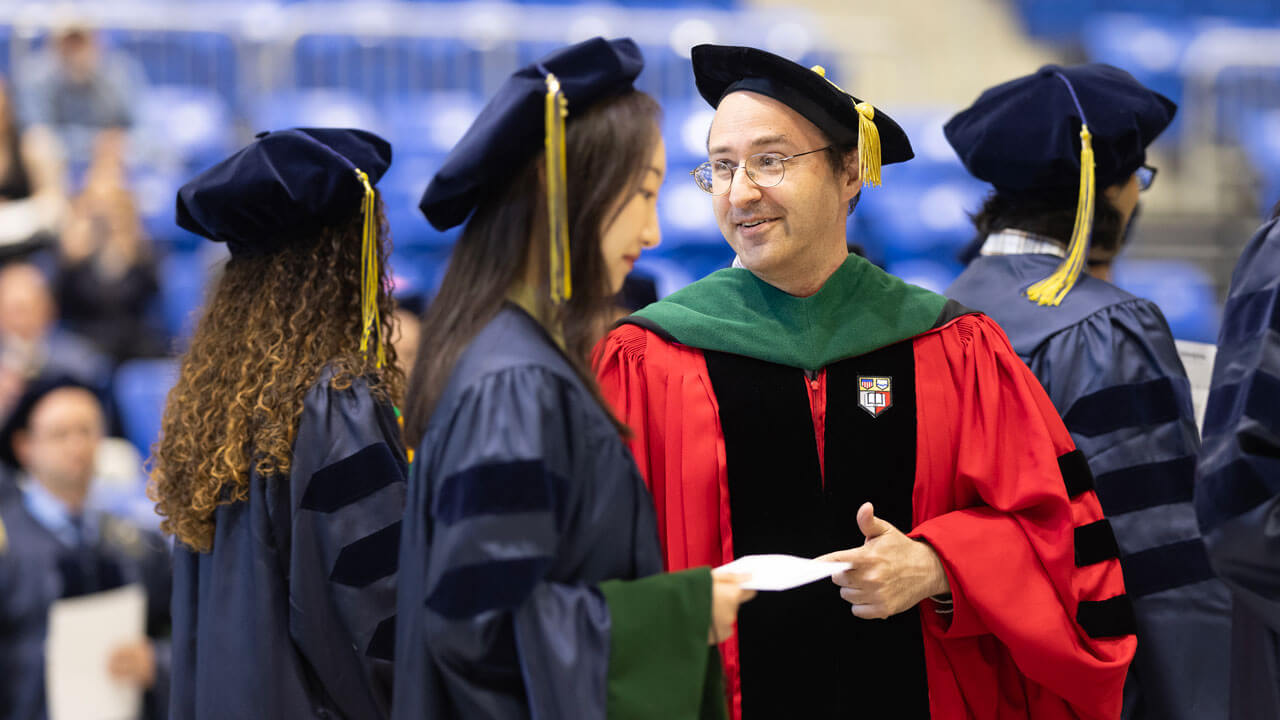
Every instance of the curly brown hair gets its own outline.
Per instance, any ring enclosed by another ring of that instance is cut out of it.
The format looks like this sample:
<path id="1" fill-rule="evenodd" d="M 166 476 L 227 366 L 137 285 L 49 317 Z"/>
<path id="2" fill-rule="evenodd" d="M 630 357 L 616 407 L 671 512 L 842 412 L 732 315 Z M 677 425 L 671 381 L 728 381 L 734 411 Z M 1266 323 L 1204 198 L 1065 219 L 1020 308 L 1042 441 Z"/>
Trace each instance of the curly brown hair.
<path id="1" fill-rule="evenodd" d="M 304 397 L 327 366 L 334 369 L 331 388 L 348 389 L 355 377 L 365 377 L 378 400 L 397 403 L 403 393 L 404 375 L 397 367 L 392 338 L 393 303 L 387 290 L 387 259 L 390 242 L 380 199 L 378 209 L 380 271 L 378 303 L 386 362 L 383 368 L 376 367 L 376 347 L 361 354 L 361 214 L 357 211 L 348 223 L 323 229 L 313 243 L 292 243 L 284 249 L 262 257 L 231 258 L 210 297 L 181 366 L 179 379 L 168 395 L 160 437 L 153 448 L 149 497 L 156 502 L 162 530 L 200 552 L 212 549 L 216 508 L 248 498 L 250 468 L 264 476 L 287 476 Z"/>

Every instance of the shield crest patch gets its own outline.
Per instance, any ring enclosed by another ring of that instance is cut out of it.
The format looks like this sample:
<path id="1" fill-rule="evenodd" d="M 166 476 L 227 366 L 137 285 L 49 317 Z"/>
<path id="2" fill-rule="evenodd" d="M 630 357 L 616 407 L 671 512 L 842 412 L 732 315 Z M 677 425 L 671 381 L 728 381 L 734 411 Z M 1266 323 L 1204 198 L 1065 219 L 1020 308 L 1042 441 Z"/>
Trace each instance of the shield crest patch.
<path id="1" fill-rule="evenodd" d="M 892 378 L 881 376 L 859 376 L 859 406 L 876 417 L 892 406 Z"/>

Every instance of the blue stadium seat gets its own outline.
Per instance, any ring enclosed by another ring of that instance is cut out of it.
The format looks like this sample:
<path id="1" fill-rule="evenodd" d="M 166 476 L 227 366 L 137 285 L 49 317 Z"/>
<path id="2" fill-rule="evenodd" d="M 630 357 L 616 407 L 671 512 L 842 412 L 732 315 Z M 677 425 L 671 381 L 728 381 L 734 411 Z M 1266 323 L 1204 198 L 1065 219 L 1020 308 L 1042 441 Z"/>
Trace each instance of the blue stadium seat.
<path id="1" fill-rule="evenodd" d="M 250 117 L 251 129 L 256 132 L 263 130 L 277 130 L 295 126 L 360 128 L 380 133 L 385 133 L 381 119 L 374 105 L 356 94 L 341 89 L 315 88 L 279 93 L 259 98 Z"/>
<path id="2" fill-rule="evenodd" d="M 636 267 L 656 279 L 658 286 L 658 296 L 662 297 L 717 270 L 729 267 L 734 258 L 734 252 L 718 233 L 711 241 L 695 244 L 663 245 L 643 253 Z"/>
<path id="3" fill-rule="evenodd" d="M 887 272 L 897 276 L 907 282 L 941 294 L 950 285 L 963 269 L 957 261 L 944 259 L 914 259 L 891 262 L 886 267 Z"/>
<path id="4" fill-rule="evenodd" d="M 986 185 L 969 177 L 924 181 L 892 181 L 886 172 L 884 184 L 880 188 L 867 187 L 854 215 L 862 214 L 863 228 L 871 246 L 881 249 L 886 262 L 895 262 L 912 259 L 952 260 L 974 233 L 968 214 L 979 210 L 988 189 Z"/>
<path id="5" fill-rule="evenodd" d="M 1240 121 L 1242 144 L 1246 156 L 1256 169 L 1260 177 L 1259 193 L 1257 199 L 1258 205 L 1265 212 L 1280 201 L 1280 108 L 1272 109 L 1246 111 Z"/>
<path id="6" fill-rule="evenodd" d="M 175 225 L 175 201 L 177 190 L 185 180 L 184 174 L 155 165 L 142 165 L 130 173 L 129 182 L 143 227 L 148 237 L 162 249 L 176 246 L 191 247 L 194 236 Z"/>
<path id="7" fill-rule="evenodd" d="M 368 99 L 379 102 L 418 92 L 437 90 L 483 90 L 484 53 L 458 38 L 360 37 L 348 35 L 308 35 L 299 38 L 293 50 L 295 85 L 300 88 L 340 88 L 359 93 Z"/>
<path id="8" fill-rule="evenodd" d="M 189 338 L 198 320 L 197 312 L 202 305 L 213 268 L 226 257 L 225 245 L 205 241 L 191 250 L 172 250 L 160 260 L 161 298 L 165 326 L 169 336 L 177 338 Z"/>
<path id="9" fill-rule="evenodd" d="M 1247 124 L 1250 118 L 1261 112 L 1280 109 L 1280 67 L 1240 67 L 1225 67 L 1218 76 L 1215 88 L 1216 109 L 1220 134 L 1219 140 L 1248 144 L 1255 140 L 1249 136 Z"/>
<path id="10" fill-rule="evenodd" d="M 179 365 L 177 359 L 138 359 L 125 362 L 116 371 L 113 384 L 113 390 L 118 412 L 123 426 L 125 437 L 145 456 L 149 454 L 151 446 L 158 438 L 161 428 L 163 412 L 168 392 L 177 380 Z"/>
<path id="11" fill-rule="evenodd" d="M 1026 30 L 1031 36 L 1057 42 L 1070 42 L 1078 36 L 1083 19 L 1105 4 L 1107 0 L 1077 0 L 1073 2 L 1063 2 L 1059 0 L 1014 0 Z"/>
<path id="12" fill-rule="evenodd" d="M 237 58 L 235 44 L 229 35 L 217 32 L 158 30 L 105 30 L 104 40 L 131 55 L 141 63 L 151 84 L 182 85 L 209 89 L 217 92 L 228 103 L 236 102 Z"/>
<path id="13" fill-rule="evenodd" d="M 1116 264 L 1114 274 L 1115 284 L 1131 293 L 1152 300 L 1163 312 L 1176 338 L 1211 343 L 1216 341 L 1221 311 L 1212 279 L 1203 269 L 1191 262 L 1176 260 L 1146 260 L 1121 258 Z"/>
<path id="14" fill-rule="evenodd" d="M 659 215 L 662 233 L 662 244 L 668 248 L 689 244 L 722 244 L 723 240 L 715 219 L 711 197 L 698 187 L 687 172 L 692 168 L 671 164 L 670 158 L 667 177 L 659 192 Z"/>
<path id="15" fill-rule="evenodd" d="M 11 42 L 12 28 L 9 26 L 0 26 L 0 75 L 3 75 L 7 81 L 10 76 Z"/>
<path id="16" fill-rule="evenodd" d="M 387 103 L 382 114 L 388 138 L 392 143 L 398 157 L 401 152 L 424 152 L 445 154 L 457 143 L 483 107 L 486 99 L 468 91 L 441 91 L 437 92 L 416 92 Z"/>
<path id="17" fill-rule="evenodd" d="M 692 183 L 686 172 L 707 159 L 707 136 L 714 110 L 700 98 L 693 100 L 663 105 L 663 124 L 662 131 L 666 145 L 669 175 L 683 175 L 681 182 Z"/>
<path id="18" fill-rule="evenodd" d="M 443 153 L 425 153 L 399 152 L 399 147 L 393 139 L 393 162 L 387 173 L 378 184 L 392 238 L 397 247 L 437 247 L 451 245 L 460 233 L 460 227 L 442 233 L 431 227 L 417 206 L 430 180 L 439 168 L 445 157 Z"/>
<path id="19" fill-rule="evenodd" d="M 134 151 L 149 164 L 181 170 L 183 174 L 195 173 L 219 161 L 233 149 L 235 144 L 231 110 L 225 99 L 212 89 L 178 85 L 157 85 L 146 88 L 137 106 L 137 120 L 133 140 Z"/>
<path id="20" fill-rule="evenodd" d="M 1203 24 L 1186 18 L 1145 14 L 1105 13 L 1092 17 L 1084 23 L 1081 41 L 1090 60 L 1110 64 L 1128 71 L 1144 84 L 1178 103 L 1182 101 L 1184 82 L 1179 70 L 1186 50 Z M 1175 135 L 1177 131 L 1166 131 L 1165 137 Z"/>

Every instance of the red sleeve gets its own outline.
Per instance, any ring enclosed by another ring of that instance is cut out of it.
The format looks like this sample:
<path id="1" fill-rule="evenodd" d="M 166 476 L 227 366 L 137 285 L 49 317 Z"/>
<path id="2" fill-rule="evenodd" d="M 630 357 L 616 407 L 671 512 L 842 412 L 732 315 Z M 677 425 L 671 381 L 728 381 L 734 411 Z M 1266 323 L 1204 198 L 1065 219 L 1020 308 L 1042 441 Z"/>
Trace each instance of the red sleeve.
<path id="1" fill-rule="evenodd" d="M 665 342 L 650 331 L 631 325 L 622 325 L 607 336 L 596 353 L 596 372 L 603 396 L 633 433 L 628 444 L 653 496 L 668 569 L 674 571 L 704 565 L 717 566 L 732 559 L 727 496 L 727 465 L 717 406 L 701 351 Z"/>
<path id="2" fill-rule="evenodd" d="M 956 708 L 967 707 L 974 717 L 1119 718 L 1125 676 L 1136 646 L 1134 635 L 1092 638 L 1077 619 L 1081 601 L 1104 601 L 1125 594 L 1117 559 L 1076 567 L 1073 529 L 1104 517 L 1092 490 L 1070 499 L 1058 461 L 1075 447 L 1042 386 L 1013 351 L 999 326 L 985 316 L 970 315 L 916 341 L 916 366 L 919 403 L 917 482 L 914 495 L 915 526 L 911 534 L 930 543 L 943 561 L 953 593 L 954 614 L 940 614 L 931 601 L 921 606 L 932 690 L 936 717 L 967 717 Z M 946 670 L 945 687 L 932 688 L 937 670 Z M 1015 694 L 1009 684 L 1020 681 L 1022 688 Z"/>
<path id="3" fill-rule="evenodd" d="M 646 329 L 624 324 L 610 333 L 595 350 L 594 363 L 602 394 L 617 415 L 633 432 L 628 444 L 654 499 L 659 533 L 668 570 L 675 571 L 698 566 L 718 566 L 733 560 L 726 455 L 718 408 L 703 354 L 699 350 L 668 342 Z M 736 636 L 720 645 L 732 718 L 741 718 Z"/>

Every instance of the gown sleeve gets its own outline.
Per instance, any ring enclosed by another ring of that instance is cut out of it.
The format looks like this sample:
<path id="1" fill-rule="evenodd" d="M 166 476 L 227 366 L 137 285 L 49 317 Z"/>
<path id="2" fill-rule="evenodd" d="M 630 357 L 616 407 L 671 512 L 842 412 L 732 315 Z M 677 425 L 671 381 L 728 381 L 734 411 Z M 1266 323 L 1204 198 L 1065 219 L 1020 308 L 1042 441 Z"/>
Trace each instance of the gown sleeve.
<path id="1" fill-rule="evenodd" d="M 296 439 L 289 481 L 289 519 L 276 524 L 287 526 L 288 558 L 289 632 L 324 692 L 337 703 L 348 718 L 386 717 L 390 700 L 399 537 L 406 492 L 406 459 L 392 407 L 375 399 L 364 380 L 356 379 L 348 389 L 335 389 L 322 380 L 306 397 Z"/>
<path id="2" fill-rule="evenodd" d="M 973 315 L 959 319 L 953 328 L 924 337 L 916 342 L 919 452 L 914 508 L 917 523 L 910 535 L 928 542 L 938 553 L 948 577 L 954 603 L 946 607 L 928 600 L 922 607 L 930 678 L 954 674 L 958 693 L 976 717 L 1000 717 L 1012 700 L 1004 683 L 1018 674 L 1030 682 L 1022 688 L 1023 702 L 1034 717 L 1118 718 L 1125 676 L 1135 648 L 1132 614 L 1117 559 L 1085 464 L 1040 384 L 1016 355 L 999 327 L 985 316 Z M 991 667 L 1007 655 L 1015 667 Z"/>
<path id="3" fill-rule="evenodd" d="M 1105 308 L 1047 340 L 1033 352 L 1029 364 L 1060 411 L 1078 449 L 1083 452 L 1095 477 L 1097 494 L 1117 540 L 1127 591 L 1133 602 L 1140 640 L 1126 690 L 1126 707 L 1140 707 L 1147 713 L 1169 719 L 1225 716 L 1227 708 L 1230 600 L 1225 586 L 1213 576 L 1192 505 L 1196 457 L 1201 447 L 1187 378 L 1167 324 L 1158 308 L 1148 300 L 1138 298 Z"/>
<path id="4" fill-rule="evenodd" d="M 619 542 L 619 528 L 604 527 L 599 518 L 614 482 L 639 482 L 628 454 L 599 415 L 585 412 L 589 398 L 550 372 L 537 368 L 514 368 L 493 373 L 467 388 L 440 432 L 427 434 L 418 462 L 428 462 L 426 506 L 410 509 L 427 515 L 426 561 L 412 571 L 425 573 L 425 645 L 454 717 L 572 717 L 585 719 L 701 716 L 711 654 L 707 641 L 710 613 L 710 577 L 707 569 L 598 583 L 574 582 L 574 568 L 588 547 L 623 559 L 635 554 L 636 539 L 653 533 L 650 515 L 633 511 L 626 543 Z"/>
<path id="5" fill-rule="evenodd" d="M 1246 247 L 1236 267 L 1224 313 L 1204 427 L 1204 443 L 1198 469 L 1196 508 L 1214 569 L 1233 591 L 1233 597 L 1262 626 L 1280 633 L 1280 373 L 1280 223 L 1274 220 L 1262 227 Z"/>

